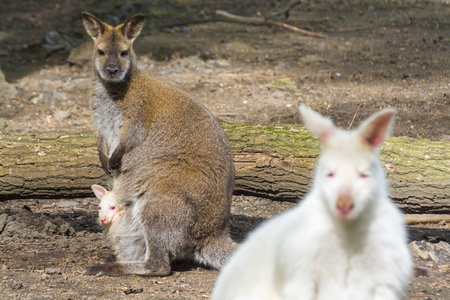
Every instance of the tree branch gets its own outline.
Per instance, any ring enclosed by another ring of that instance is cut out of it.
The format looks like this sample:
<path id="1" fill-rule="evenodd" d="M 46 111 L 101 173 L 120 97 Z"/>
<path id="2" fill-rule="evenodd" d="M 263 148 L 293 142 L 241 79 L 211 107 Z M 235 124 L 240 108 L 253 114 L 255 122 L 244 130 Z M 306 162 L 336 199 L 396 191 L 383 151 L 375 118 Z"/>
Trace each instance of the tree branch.
<path id="1" fill-rule="evenodd" d="M 320 38 L 327 38 L 327 36 L 320 33 L 313 32 L 309 31 L 284 23 L 269 20 L 263 17 L 245 17 L 237 15 L 232 14 L 228 12 L 221 10 L 216 10 L 216 15 L 222 17 L 221 21 L 226 22 L 238 23 L 259 26 L 275 26 L 280 27 L 300 33 L 304 35 L 309 36 Z"/>
<path id="2" fill-rule="evenodd" d="M 166 28 L 196 24 L 199 24 L 213 22 L 223 22 L 234 23 L 258 26 L 274 26 L 279 27 L 300 33 L 304 35 L 319 38 L 327 38 L 327 36 L 322 34 L 302 29 L 295 26 L 284 23 L 278 21 L 270 20 L 273 18 L 283 13 L 287 16 L 290 9 L 302 3 L 303 2 L 299 1 L 291 4 L 288 8 L 284 10 L 274 14 L 267 17 L 246 17 L 233 14 L 226 11 L 220 10 L 216 10 L 215 15 L 207 17 L 187 20 L 164 25 L 161 29 Z"/>

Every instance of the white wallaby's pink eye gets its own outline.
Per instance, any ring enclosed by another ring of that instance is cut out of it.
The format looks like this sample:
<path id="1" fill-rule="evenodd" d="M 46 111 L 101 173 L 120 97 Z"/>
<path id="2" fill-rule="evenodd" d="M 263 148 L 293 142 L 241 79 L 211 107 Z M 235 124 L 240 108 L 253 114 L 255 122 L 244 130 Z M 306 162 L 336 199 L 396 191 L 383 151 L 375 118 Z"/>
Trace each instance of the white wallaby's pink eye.
<path id="1" fill-rule="evenodd" d="M 115 210 L 115 206 L 113 206 L 112 205 L 111 210 Z"/>
<path id="2" fill-rule="evenodd" d="M 99 206 L 98 209 L 101 210 L 101 206 Z"/>
<path id="3" fill-rule="evenodd" d="M 359 174 L 359 177 L 362 178 L 367 178 L 370 176 L 368 175 L 370 174 L 366 173 L 363 172 Z"/>
<path id="4" fill-rule="evenodd" d="M 333 177 L 334 177 L 334 172 L 327 172 L 326 176 L 330 178 Z"/>

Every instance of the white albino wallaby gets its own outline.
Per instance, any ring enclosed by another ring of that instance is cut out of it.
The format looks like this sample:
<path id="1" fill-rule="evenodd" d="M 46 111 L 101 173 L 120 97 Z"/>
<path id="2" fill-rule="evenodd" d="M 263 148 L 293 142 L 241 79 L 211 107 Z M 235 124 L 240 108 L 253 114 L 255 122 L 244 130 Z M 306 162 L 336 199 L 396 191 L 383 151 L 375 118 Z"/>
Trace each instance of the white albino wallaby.
<path id="1" fill-rule="evenodd" d="M 266 222 L 252 233 L 231 258 L 218 277 L 211 299 L 216 300 L 227 299 L 256 299 L 373 300 L 401 299 L 412 272 L 412 262 L 407 243 L 407 235 L 402 215 L 388 197 L 388 186 L 379 158 L 379 146 L 388 135 L 393 122 L 395 110 L 391 109 L 382 110 L 369 118 L 355 131 L 349 132 L 336 128 L 330 119 L 326 118 L 302 105 L 300 111 L 306 127 L 321 140 L 322 152 L 317 164 L 312 190 L 298 206 L 289 211 Z"/>
<path id="2" fill-rule="evenodd" d="M 103 187 L 99 185 L 95 184 L 90 187 L 94 192 L 96 196 L 100 201 L 98 208 L 99 208 L 99 220 L 102 225 L 108 227 L 110 226 L 121 217 L 124 213 L 122 206 L 117 201 L 115 193 L 111 191 L 108 191 Z"/>

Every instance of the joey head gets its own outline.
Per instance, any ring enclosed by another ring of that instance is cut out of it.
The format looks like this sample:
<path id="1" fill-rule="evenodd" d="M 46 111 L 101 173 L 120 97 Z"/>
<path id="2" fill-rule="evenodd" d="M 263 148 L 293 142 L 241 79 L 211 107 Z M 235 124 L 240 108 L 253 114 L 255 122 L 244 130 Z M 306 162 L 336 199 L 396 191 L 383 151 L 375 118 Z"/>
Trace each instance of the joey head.
<path id="1" fill-rule="evenodd" d="M 120 218 L 124 213 L 123 208 L 117 200 L 114 191 L 107 191 L 104 187 L 95 184 L 90 187 L 94 192 L 96 196 L 100 201 L 98 208 L 99 210 L 99 219 L 100 223 L 104 226 L 110 226 Z"/>

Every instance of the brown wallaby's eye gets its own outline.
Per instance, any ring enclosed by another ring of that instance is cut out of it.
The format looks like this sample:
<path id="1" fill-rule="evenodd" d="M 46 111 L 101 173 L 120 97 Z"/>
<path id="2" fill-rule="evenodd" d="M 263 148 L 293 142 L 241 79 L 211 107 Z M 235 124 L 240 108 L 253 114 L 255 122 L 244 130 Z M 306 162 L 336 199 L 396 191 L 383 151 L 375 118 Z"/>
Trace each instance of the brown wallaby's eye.
<path id="1" fill-rule="evenodd" d="M 121 53 L 122 58 L 123 57 L 127 57 L 129 53 L 128 51 L 124 51 L 122 52 Z"/>
<path id="2" fill-rule="evenodd" d="M 101 51 L 103 50 L 98 49 L 97 52 L 98 50 L 98 55 L 103 56 L 105 55 L 105 52 Z"/>

